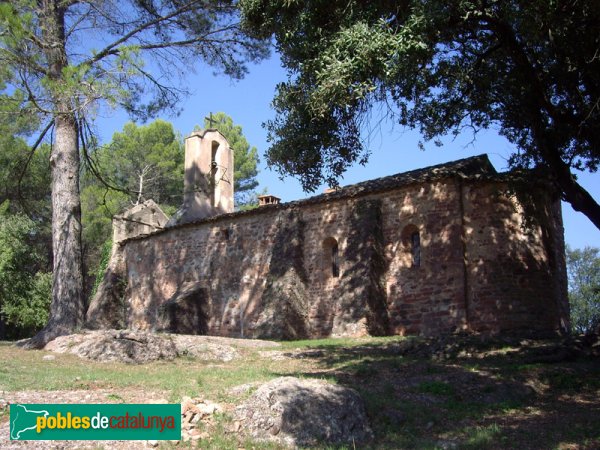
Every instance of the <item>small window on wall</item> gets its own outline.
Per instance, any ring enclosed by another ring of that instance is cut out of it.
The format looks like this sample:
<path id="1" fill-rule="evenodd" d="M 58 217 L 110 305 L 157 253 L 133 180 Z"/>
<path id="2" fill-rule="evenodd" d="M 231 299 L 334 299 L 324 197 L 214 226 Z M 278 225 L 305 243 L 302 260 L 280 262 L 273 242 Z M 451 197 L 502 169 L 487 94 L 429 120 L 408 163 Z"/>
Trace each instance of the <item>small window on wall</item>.
<path id="1" fill-rule="evenodd" d="M 331 248 L 331 256 L 332 262 L 331 267 L 332 273 L 332 277 L 339 277 L 340 274 L 339 269 L 339 254 L 337 241 Z"/>
<path id="2" fill-rule="evenodd" d="M 337 240 L 331 237 L 326 239 L 323 243 L 324 258 L 324 268 L 325 272 L 329 277 L 338 278 L 340 275 L 340 270 L 339 249 Z"/>
<path id="3" fill-rule="evenodd" d="M 405 250 L 405 263 L 411 267 L 420 267 L 421 263 L 421 241 L 419 229 L 414 224 L 405 226 L 401 234 L 402 243 Z"/>
<path id="4" fill-rule="evenodd" d="M 411 240 L 412 262 L 412 267 L 419 267 L 421 260 L 421 252 L 420 235 L 418 231 L 411 234 Z"/>

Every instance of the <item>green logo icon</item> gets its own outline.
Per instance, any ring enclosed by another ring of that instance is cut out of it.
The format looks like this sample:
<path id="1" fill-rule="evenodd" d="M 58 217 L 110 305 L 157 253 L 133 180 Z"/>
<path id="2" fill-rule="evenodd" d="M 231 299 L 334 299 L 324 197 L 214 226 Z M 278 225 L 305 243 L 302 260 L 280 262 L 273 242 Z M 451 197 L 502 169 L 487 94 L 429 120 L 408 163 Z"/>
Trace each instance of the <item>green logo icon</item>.
<path id="1" fill-rule="evenodd" d="M 18 404 L 12 404 L 10 408 L 10 440 L 181 440 L 181 409 L 180 404 Z"/>
<path id="2" fill-rule="evenodd" d="M 11 440 L 20 440 L 22 433 L 36 429 L 37 425 L 37 418 L 40 417 L 47 418 L 49 412 L 45 410 L 36 410 L 28 409 L 26 405 L 17 404 L 10 406 L 10 436 Z"/>

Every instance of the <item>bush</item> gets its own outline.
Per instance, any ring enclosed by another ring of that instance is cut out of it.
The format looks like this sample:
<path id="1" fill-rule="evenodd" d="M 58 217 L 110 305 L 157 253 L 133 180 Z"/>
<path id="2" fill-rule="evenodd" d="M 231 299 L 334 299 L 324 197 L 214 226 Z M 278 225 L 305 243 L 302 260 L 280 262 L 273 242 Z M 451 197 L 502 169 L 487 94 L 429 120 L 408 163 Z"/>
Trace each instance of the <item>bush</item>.
<path id="1" fill-rule="evenodd" d="M 27 298 L 19 296 L 12 301 L 4 303 L 2 307 L 2 314 L 6 317 L 7 323 L 14 325 L 17 329 L 19 335 L 27 335 L 32 334 L 43 327 L 47 323 L 50 304 L 51 300 L 52 282 L 52 273 L 37 272 L 32 279 Z"/>
<path id="2" fill-rule="evenodd" d="M 48 265 L 43 251 L 38 244 L 40 240 L 40 231 L 35 222 L 21 214 L 10 214 L 6 203 L 0 206 L 0 319 L 6 327 L 3 337 L 21 337 L 31 335 L 44 326 L 47 320 L 51 299 L 52 275 L 46 271 Z"/>

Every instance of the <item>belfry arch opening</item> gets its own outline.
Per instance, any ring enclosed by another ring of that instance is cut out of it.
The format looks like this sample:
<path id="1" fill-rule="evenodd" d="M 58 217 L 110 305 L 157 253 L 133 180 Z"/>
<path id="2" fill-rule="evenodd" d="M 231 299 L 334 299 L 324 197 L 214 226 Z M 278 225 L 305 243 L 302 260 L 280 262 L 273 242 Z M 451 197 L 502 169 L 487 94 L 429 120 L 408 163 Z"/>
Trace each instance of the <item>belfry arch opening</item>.
<path id="1" fill-rule="evenodd" d="M 218 168 L 219 166 L 218 161 L 219 143 L 216 141 L 212 141 L 211 148 L 211 154 L 210 175 L 211 197 L 211 204 L 213 207 L 216 206 L 216 189 L 218 181 Z"/>

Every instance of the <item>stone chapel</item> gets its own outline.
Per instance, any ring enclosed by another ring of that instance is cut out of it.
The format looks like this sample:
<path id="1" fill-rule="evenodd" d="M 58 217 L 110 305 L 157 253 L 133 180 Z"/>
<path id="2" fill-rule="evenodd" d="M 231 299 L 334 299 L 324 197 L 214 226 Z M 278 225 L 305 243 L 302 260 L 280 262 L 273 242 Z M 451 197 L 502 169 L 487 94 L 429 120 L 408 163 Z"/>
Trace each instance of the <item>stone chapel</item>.
<path id="1" fill-rule="evenodd" d="M 233 181 L 234 167 L 233 152 L 224 136 L 216 129 L 192 133 L 185 141 L 184 205 L 169 220 L 151 200 L 114 218 L 113 255 L 103 281 L 87 312 L 87 325 L 93 328 L 122 328 L 237 337 L 292 339 L 343 336 L 410 334 L 432 335 L 459 331 L 493 333 L 506 332 L 552 332 L 568 328 L 569 315 L 562 221 L 559 198 L 552 198 L 542 182 L 528 190 L 536 195 L 536 220 L 525 226 L 522 203 L 508 189 L 520 176 L 513 173 L 497 173 L 486 154 L 359 183 L 297 201 L 282 203 L 274 196 L 262 196 L 259 207 L 248 211 L 235 211 Z"/>

